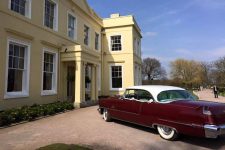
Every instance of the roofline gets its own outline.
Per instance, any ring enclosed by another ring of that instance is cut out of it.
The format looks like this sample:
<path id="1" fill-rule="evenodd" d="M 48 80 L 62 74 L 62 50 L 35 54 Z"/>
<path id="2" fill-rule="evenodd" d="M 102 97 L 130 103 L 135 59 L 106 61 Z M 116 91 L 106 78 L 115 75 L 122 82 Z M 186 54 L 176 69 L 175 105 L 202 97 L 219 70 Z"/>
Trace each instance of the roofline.
<path id="1" fill-rule="evenodd" d="M 124 15 L 126 16 L 115 17 L 117 18 L 113 18 L 107 17 L 109 18 L 103 18 L 103 22 L 105 20 L 110 20 L 114 19 L 123 18 L 131 17 L 133 22 L 133 24 L 129 24 L 117 26 L 116 27 L 132 26 L 136 27 L 135 28 L 138 32 L 141 38 L 142 38 L 141 30 L 136 20 L 134 15 Z M 115 26 L 111 26 L 113 27 L 103 27 L 107 29 L 108 28 L 115 28 Z"/>
<path id="2" fill-rule="evenodd" d="M 69 0 L 75 5 L 89 17 L 95 21 L 97 23 L 102 26 L 103 26 L 103 22 L 101 21 L 103 21 L 101 17 L 90 7 L 86 0 L 84 0 L 86 6 L 87 6 L 89 13 L 88 13 L 85 11 L 78 5 L 77 4 L 74 0 Z M 93 15 L 90 15 L 91 14 Z"/>

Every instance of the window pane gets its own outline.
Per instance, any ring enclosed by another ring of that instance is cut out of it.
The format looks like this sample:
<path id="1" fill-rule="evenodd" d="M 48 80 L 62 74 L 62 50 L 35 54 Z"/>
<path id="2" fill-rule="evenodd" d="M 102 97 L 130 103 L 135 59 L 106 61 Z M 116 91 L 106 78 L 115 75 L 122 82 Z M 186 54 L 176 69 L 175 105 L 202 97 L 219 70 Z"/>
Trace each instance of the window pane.
<path id="1" fill-rule="evenodd" d="M 54 56 L 55 58 L 54 54 L 49 53 L 45 52 L 44 55 L 44 60 L 46 60 L 42 63 L 44 63 L 43 66 L 44 64 L 43 77 L 43 90 L 53 90 L 53 80 L 55 80 L 53 74 L 54 76 Z"/>
<path id="2" fill-rule="evenodd" d="M 17 57 L 13 57 L 13 68 L 18 68 L 19 66 L 19 58 Z"/>
<path id="3" fill-rule="evenodd" d="M 24 69 L 24 60 L 25 59 L 21 58 L 19 60 L 19 69 Z"/>
<path id="4" fill-rule="evenodd" d="M 151 99 L 152 97 L 148 91 L 141 90 L 137 90 L 138 96 L 139 101 L 140 100 L 144 100 L 147 101 Z"/>
<path id="5" fill-rule="evenodd" d="M 11 0 L 11 10 L 12 10 L 21 14 L 21 15 L 25 15 L 26 1 L 27 0 Z"/>
<path id="6" fill-rule="evenodd" d="M 8 60 L 9 65 L 8 63 L 9 68 L 12 68 L 13 66 L 13 57 L 11 56 L 9 56 L 9 62 Z"/>
<path id="7" fill-rule="evenodd" d="M 55 3 L 49 0 L 45 0 L 45 26 L 46 26 L 53 29 L 54 24 L 55 12 L 54 14 L 55 10 Z"/>
<path id="8" fill-rule="evenodd" d="M 20 52 L 19 56 L 22 58 L 24 58 L 25 51 L 25 47 L 20 47 L 20 49 L 19 54 Z"/>
<path id="9" fill-rule="evenodd" d="M 88 28 L 85 24 L 84 29 L 84 44 L 87 45 L 88 45 L 89 41 L 89 26 Z"/>
<path id="10" fill-rule="evenodd" d="M 120 66 L 112 66 L 111 70 L 112 68 L 112 88 L 122 88 L 122 67 Z"/>
<path id="11" fill-rule="evenodd" d="M 53 64 L 50 64 L 50 72 L 53 72 Z"/>
<path id="12" fill-rule="evenodd" d="M 22 70 L 10 69 L 8 71 L 8 81 L 7 92 L 17 92 L 22 91 L 22 84 L 23 76 L 23 72 Z"/>
<path id="13" fill-rule="evenodd" d="M 14 56 L 20 57 L 19 56 L 19 51 L 20 47 L 18 45 L 14 45 Z"/>
<path id="14" fill-rule="evenodd" d="M 122 49 L 121 40 L 121 36 L 112 36 L 111 39 L 111 47 L 112 49 L 110 50 L 115 51 L 120 51 Z"/>
<path id="15" fill-rule="evenodd" d="M 13 55 L 13 48 L 14 50 L 13 46 L 14 48 L 13 44 L 9 44 L 9 55 Z"/>
<path id="16" fill-rule="evenodd" d="M 122 78 L 113 78 L 112 81 L 112 88 L 122 88 Z"/>
<path id="17" fill-rule="evenodd" d="M 48 73 L 44 72 L 43 75 L 43 90 L 52 90 L 52 73 Z"/>
<path id="18" fill-rule="evenodd" d="M 95 33 L 95 49 L 98 50 L 99 48 L 99 34 Z"/>

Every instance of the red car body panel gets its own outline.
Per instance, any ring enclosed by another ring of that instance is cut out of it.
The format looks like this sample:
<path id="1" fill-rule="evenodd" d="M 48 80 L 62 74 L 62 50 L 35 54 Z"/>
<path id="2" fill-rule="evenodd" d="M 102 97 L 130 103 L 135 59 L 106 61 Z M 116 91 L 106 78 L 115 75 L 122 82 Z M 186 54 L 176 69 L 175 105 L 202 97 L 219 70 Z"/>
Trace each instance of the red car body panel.
<path id="1" fill-rule="evenodd" d="M 220 125 L 225 124 L 225 104 L 216 103 L 212 102 L 200 101 L 192 101 L 184 100 L 174 101 L 170 103 L 162 103 L 154 102 L 150 103 L 146 102 L 142 102 L 137 100 L 128 100 L 118 97 L 108 97 L 110 98 L 103 99 L 99 101 L 99 108 L 106 108 L 109 112 L 112 118 L 113 118 L 133 123 L 141 125 L 150 127 L 154 127 L 154 125 L 165 125 L 174 128 L 179 133 L 195 136 L 203 137 L 205 136 L 204 125 L 209 124 Z M 203 107 L 207 107 L 213 114 L 209 116 L 203 114 Z"/>

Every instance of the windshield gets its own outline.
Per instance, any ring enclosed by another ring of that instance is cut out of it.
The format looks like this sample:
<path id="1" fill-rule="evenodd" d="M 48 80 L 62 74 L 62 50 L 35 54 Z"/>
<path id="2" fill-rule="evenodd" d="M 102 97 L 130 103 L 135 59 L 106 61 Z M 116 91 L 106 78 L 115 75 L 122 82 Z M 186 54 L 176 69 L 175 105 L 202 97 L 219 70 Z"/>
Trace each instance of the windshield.
<path id="1" fill-rule="evenodd" d="M 165 91 L 162 91 L 162 92 L 158 94 L 157 98 L 159 102 L 167 102 L 181 100 L 196 100 L 196 99 L 192 94 L 185 90 L 169 90 Z"/>

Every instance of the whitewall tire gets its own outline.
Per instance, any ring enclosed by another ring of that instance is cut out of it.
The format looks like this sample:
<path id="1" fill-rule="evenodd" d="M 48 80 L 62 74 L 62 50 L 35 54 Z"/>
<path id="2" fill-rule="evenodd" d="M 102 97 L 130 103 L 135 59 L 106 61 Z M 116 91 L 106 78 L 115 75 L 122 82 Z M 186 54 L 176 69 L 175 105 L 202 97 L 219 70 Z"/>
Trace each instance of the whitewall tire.
<path id="1" fill-rule="evenodd" d="M 107 109 L 104 109 L 103 112 L 103 119 L 107 122 L 111 121 L 111 118 L 109 113 Z"/>
<path id="2" fill-rule="evenodd" d="M 168 127 L 159 125 L 158 124 L 157 129 L 160 135 L 163 139 L 170 140 L 175 140 L 176 139 L 178 135 L 175 129 Z"/>

